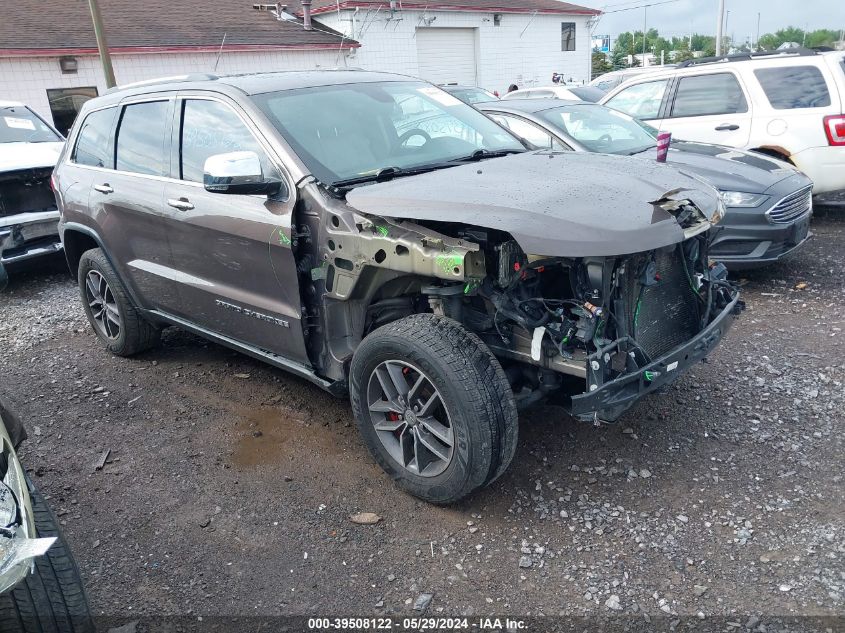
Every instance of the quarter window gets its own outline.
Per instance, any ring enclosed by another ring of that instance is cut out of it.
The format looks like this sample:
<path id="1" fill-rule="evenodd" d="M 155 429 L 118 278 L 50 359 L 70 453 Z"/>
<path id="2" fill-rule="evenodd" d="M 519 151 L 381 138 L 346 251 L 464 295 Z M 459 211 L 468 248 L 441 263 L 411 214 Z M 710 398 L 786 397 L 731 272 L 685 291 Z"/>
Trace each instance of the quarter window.
<path id="1" fill-rule="evenodd" d="M 141 174 L 162 176 L 167 173 L 166 164 L 165 133 L 168 128 L 169 101 L 155 101 L 129 105 L 125 106 L 116 138 L 116 166 L 118 170 Z"/>
<path id="2" fill-rule="evenodd" d="M 203 182 L 204 167 L 206 159 L 213 155 L 239 151 L 253 151 L 260 157 L 266 174 L 268 169 L 268 162 L 264 150 L 237 114 L 227 106 L 217 101 L 193 99 L 184 101 L 182 120 L 181 143 L 181 179 L 194 182 Z"/>
<path id="3" fill-rule="evenodd" d="M 746 99 L 738 82 L 734 75 L 730 73 L 706 74 L 705 75 L 682 77 L 679 82 L 677 91 L 671 111 L 671 117 L 686 117 L 742 113 L 748 111 Z"/>
<path id="4" fill-rule="evenodd" d="M 111 134 L 111 129 L 115 113 L 115 108 L 108 108 L 90 113 L 84 121 L 78 134 L 72 157 L 73 162 L 82 165 L 100 167 L 113 168 L 113 161 L 109 153 L 109 145 Z"/>
<path id="5" fill-rule="evenodd" d="M 814 66 L 795 66 L 759 69 L 753 71 L 761 85 L 773 109 L 790 109 L 823 107 L 830 106 L 831 102 L 830 95 L 824 77 L 818 68 Z"/>
<path id="6" fill-rule="evenodd" d="M 562 51 L 576 51 L 576 42 L 575 38 L 576 32 L 576 24 L 573 22 L 564 22 L 561 24 L 562 38 Z"/>
<path id="7" fill-rule="evenodd" d="M 634 85 L 621 91 L 608 101 L 605 105 L 628 114 L 636 118 L 646 120 L 658 118 L 662 101 L 664 96 L 668 79 L 646 82 Z"/>

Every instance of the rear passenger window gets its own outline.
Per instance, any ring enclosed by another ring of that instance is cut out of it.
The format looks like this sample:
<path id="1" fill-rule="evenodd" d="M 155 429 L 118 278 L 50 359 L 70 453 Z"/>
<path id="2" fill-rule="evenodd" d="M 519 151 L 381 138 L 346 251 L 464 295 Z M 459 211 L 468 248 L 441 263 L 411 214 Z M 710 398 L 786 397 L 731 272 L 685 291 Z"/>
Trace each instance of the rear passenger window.
<path id="1" fill-rule="evenodd" d="M 747 102 L 740 86 L 734 75 L 730 73 L 721 73 L 686 77 L 680 78 L 677 91 L 671 111 L 671 117 L 688 117 L 710 115 L 730 114 L 747 112 Z"/>
<path id="2" fill-rule="evenodd" d="M 809 108 L 830 106 L 831 101 L 827 86 L 823 76 L 819 69 L 814 66 L 795 66 L 772 68 L 758 69 L 753 72 L 761 85 L 771 106 L 775 109 Z"/>
<path id="3" fill-rule="evenodd" d="M 192 99 L 184 102 L 181 139 L 181 178 L 188 181 L 203 182 L 204 166 L 206 159 L 213 155 L 239 151 L 254 151 L 260 158 L 266 175 L 269 168 L 269 162 L 263 149 L 239 116 L 227 106 L 217 101 Z"/>
<path id="4" fill-rule="evenodd" d="M 166 173 L 167 156 L 165 140 L 165 133 L 168 128 L 170 103 L 166 101 L 155 101 L 125 106 L 118 130 L 116 141 L 116 169 L 140 174 L 162 176 Z"/>
<path id="5" fill-rule="evenodd" d="M 109 144 L 111 133 L 111 128 L 116 108 L 108 108 L 90 113 L 83 122 L 72 155 L 72 161 L 80 165 L 113 168 L 113 162 L 109 154 Z"/>

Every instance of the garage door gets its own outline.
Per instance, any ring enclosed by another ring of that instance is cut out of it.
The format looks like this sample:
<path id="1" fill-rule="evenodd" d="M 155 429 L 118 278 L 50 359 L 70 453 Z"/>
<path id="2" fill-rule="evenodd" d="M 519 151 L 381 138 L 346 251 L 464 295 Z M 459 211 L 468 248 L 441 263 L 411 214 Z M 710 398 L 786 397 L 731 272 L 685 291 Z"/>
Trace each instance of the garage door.
<path id="1" fill-rule="evenodd" d="M 419 73 L 420 77 L 437 84 L 454 83 L 476 86 L 477 77 L 475 29 L 469 28 L 417 28 L 416 33 Z"/>

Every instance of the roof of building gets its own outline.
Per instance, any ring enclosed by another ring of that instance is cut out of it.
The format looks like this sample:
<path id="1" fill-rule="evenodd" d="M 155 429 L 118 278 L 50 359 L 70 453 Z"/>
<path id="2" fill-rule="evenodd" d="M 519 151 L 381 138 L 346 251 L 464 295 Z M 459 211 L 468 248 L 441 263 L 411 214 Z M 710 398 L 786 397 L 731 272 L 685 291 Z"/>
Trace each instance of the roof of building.
<path id="1" fill-rule="evenodd" d="M 480 12 L 491 13 L 539 13 L 556 14 L 599 15 L 602 11 L 556 0 L 394 0 L 395 9 L 438 11 Z M 312 14 L 316 15 L 343 9 L 390 9 L 391 0 L 312 0 Z M 301 0 L 291 0 L 280 4 L 288 5 L 288 11 L 302 16 Z"/>
<path id="2" fill-rule="evenodd" d="M 113 53 L 209 51 L 223 51 L 246 50 L 329 49 L 358 47 L 358 43 L 315 21 L 313 30 L 305 30 L 301 21 L 279 21 L 272 12 L 255 10 L 249 0 L 107 0 L 99 0 L 109 48 Z M 98 51 L 88 3 L 76 0 L 50 3 L 34 0 L 15 0 L 15 11 L 6 11 L 0 21 L 0 56 L 63 54 L 92 54 Z"/>

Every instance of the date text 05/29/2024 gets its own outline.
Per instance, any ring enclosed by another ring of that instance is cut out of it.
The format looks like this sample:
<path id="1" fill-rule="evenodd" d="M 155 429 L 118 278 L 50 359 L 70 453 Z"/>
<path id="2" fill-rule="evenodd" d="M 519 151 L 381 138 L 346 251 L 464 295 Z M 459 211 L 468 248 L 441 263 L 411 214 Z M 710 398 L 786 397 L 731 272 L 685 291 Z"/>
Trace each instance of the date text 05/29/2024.
<path id="1" fill-rule="evenodd" d="M 518 619 L 490 617 L 483 617 L 471 619 L 461 617 L 457 618 L 445 617 L 407 617 L 400 620 L 389 617 L 342 617 L 320 618 L 308 618 L 308 629 L 314 631 L 336 631 L 340 630 L 353 631 L 430 631 L 434 632 L 445 631 L 473 630 L 509 631 L 527 631 L 527 625 L 525 621 Z"/>

